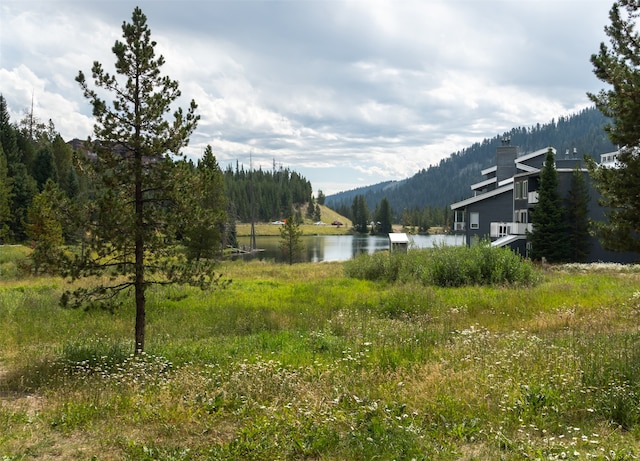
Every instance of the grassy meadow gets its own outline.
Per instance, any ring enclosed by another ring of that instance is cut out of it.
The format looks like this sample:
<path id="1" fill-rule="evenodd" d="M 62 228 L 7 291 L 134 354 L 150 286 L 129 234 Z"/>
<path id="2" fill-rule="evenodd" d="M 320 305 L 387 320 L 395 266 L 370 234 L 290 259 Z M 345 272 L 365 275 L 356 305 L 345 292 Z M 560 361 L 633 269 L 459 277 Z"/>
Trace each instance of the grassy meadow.
<path id="1" fill-rule="evenodd" d="M 219 269 L 232 282 L 226 290 L 210 292 L 180 287 L 159 288 L 148 291 L 147 348 L 145 355 L 133 357 L 133 301 L 114 313 L 58 308 L 58 298 L 67 284 L 58 278 L 22 275 L 28 250 L 22 247 L 0 247 L 0 460 L 91 460 L 534 460 L 631 460 L 640 458 L 640 267 L 609 265 L 572 265 L 547 268 L 533 284 L 481 285 L 442 288 L 417 280 L 373 280 L 345 276 L 345 263 L 309 263 L 290 266 L 261 262 L 225 262 Z"/>
<path id="2" fill-rule="evenodd" d="M 353 233 L 352 222 L 348 219 L 327 207 L 321 204 L 321 220 L 325 225 L 315 225 L 311 219 L 306 219 L 299 225 L 304 235 L 345 235 Z M 274 225 L 270 223 L 255 223 L 254 228 L 256 235 L 265 236 L 280 236 L 281 225 Z M 251 235 L 251 223 L 236 223 L 236 231 L 238 236 L 247 236 Z M 344 225 L 338 227 L 330 224 L 335 221 L 341 221 Z"/>

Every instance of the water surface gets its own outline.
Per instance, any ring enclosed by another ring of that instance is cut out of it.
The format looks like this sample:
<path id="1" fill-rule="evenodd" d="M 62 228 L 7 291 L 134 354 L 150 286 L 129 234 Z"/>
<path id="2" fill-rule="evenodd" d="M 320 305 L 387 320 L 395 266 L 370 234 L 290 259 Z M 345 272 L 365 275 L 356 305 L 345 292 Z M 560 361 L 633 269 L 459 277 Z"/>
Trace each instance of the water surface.
<path id="1" fill-rule="evenodd" d="M 388 236 L 378 236 L 330 235 L 308 236 L 303 235 L 301 238 L 304 248 L 298 260 L 308 262 L 339 261 L 348 260 L 361 253 L 371 253 L 389 249 Z M 253 256 L 241 256 L 278 261 L 284 261 L 280 246 L 281 238 L 277 236 L 256 236 L 256 246 L 262 250 Z M 439 244 L 454 245 L 463 245 L 463 236 L 441 235 L 418 235 L 409 237 L 409 248 L 428 248 Z M 249 237 L 241 237 L 237 239 L 240 245 L 249 246 L 250 241 Z"/>

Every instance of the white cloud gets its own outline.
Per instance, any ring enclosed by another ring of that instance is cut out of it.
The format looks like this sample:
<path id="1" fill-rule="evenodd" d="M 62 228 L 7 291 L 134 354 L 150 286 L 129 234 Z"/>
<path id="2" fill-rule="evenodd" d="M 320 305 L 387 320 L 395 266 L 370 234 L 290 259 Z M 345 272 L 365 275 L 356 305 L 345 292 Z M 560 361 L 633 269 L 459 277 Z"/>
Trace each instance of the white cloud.
<path id="1" fill-rule="evenodd" d="M 195 98 L 202 120 L 186 152 L 197 158 L 209 143 L 221 163 L 247 163 L 251 152 L 257 164 L 271 165 L 274 161 L 304 172 L 315 188 L 331 193 L 384 180 L 406 178 L 455 151 L 514 127 L 544 123 L 589 105 L 586 93 L 602 87 L 591 72 L 589 57 L 604 39 L 603 28 L 608 22 L 609 0 L 522 0 L 431 0 L 313 1 L 170 1 L 140 0 L 154 38 L 167 63 L 163 71 L 181 83 L 181 106 Z M 6 0 L 0 7 L 0 90 L 8 103 L 11 117 L 19 119 L 33 98 L 36 115 L 45 121 L 51 118 L 65 138 L 88 136 L 91 131 L 90 109 L 74 79 L 81 68 L 88 77 L 94 59 L 113 69 L 112 43 L 121 36 L 121 22 L 130 20 L 131 6 L 126 2 L 101 2 Z"/>

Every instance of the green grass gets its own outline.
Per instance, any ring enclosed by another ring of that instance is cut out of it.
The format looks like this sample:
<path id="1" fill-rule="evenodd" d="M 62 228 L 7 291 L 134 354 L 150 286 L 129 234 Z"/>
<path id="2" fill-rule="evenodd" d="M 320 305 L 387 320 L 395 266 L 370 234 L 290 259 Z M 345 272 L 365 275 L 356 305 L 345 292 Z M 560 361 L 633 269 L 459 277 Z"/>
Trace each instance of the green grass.
<path id="1" fill-rule="evenodd" d="M 305 218 L 300 227 L 304 235 L 344 235 L 353 233 L 351 221 L 333 210 L 325 206 L 321 206 L 322 211 L 321 216 L 321 220 L 325 225 L 317 226 L 311 219 Z M 268 223 L 255 223 L 254 228 L 256 235 L 265 236 L 280 236 L 280 232 L 281 226 Z M 247 236 L 251 235 L 251 223 L 236 223 L 236 232 L 238 236 Z M 339 227 L 330 225 L 335 221 L 341 221 L 344 225 Z"/>
<path id="2" fill-rule="evenodd" d="M 18 245 L 0 245 L 0 280 L 15 278 L 28 273 L 28 257 L 31 252 L 30 248 Z"/>
<path id="3" fill-rule="evenodd" d="M 147 353 L 133 358 L 133 304 L 128 300 L 115 313 L 61 309 L 56 302 L 66 284 L 54 278 L 1 277 L 0 285 L 0 459 L 199 460 L 211 459 L 358 460 L 381 459 L 475 460 L 568 459 L 632 460 L 640 456 L 640 299 L 638 267 L 621 266 L 563 266 L 544 271 L 536 284 L 477 285 L 441 288 L 418 280 L 376 281 L 344 277 L 344 263 L 281 265 L 259 262 L 225 262 L 219 269 L 234 282 L 224 291 L 208 292 L 179 287 L 155 289 L 148 293 Z"/>

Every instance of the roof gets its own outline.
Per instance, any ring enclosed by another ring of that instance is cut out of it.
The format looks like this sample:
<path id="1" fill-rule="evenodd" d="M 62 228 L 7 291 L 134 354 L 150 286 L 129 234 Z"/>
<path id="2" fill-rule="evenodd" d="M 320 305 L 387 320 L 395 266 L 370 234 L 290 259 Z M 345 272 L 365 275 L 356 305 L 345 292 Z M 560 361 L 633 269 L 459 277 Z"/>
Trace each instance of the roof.
<path id="1" fill-rule="evenodd" d="M 493 247 L 503 247 L 512 243 L 520 239 L 526 239 L 526 235 L 508 235 L 499 238 L 491 243 L 492 248 Z"/>
<path id="2" fill-rule="evenodd" d="M 485 193 L 480 194 L 470 198 L 455 203 L 451 205 L 451 209 L 453 210 L 464 207 L 471 204 L 508 192 L 512 191 L 514 186 L 512 181 L 506 185 Z"/>
<path id="3" fill-rule="evenodd" d="M 407 243 L 410 241 L 409 240 L 406 233 L 390 233 L 388 234 L 390 243 L 394 244 L 399 243 Z"/>
<path id="4" fill-rule="evenodd" d="M 556 150 L 556 149 L 550 146 L 545 148 L 544 148 L 521 156 L 516 158 L 515 162 L 518 163 L 522 163 L 526 161 L 539 156 L 547 153 L 550 148 L 554 154 L 555 156 Z"/>
<path id="5" fill-rule="evenodd" d="M 495 165 L 482 170 L 481 169 L 481 174 L 484 175 L 488 175 L 486 174 L 492 173 L 497 171 L 497 166 Z"/>
<path id="6" fill-rule="evenodd" d="M 474 190 L 496 183 L 497 179 L 497 178 L 494 177 L 475 184 L 471 185 L 471 189 Z"/>

